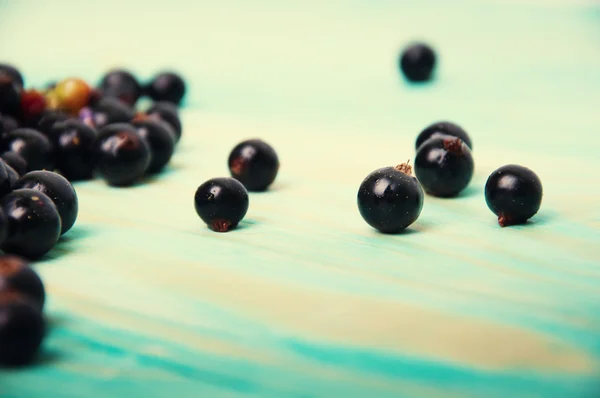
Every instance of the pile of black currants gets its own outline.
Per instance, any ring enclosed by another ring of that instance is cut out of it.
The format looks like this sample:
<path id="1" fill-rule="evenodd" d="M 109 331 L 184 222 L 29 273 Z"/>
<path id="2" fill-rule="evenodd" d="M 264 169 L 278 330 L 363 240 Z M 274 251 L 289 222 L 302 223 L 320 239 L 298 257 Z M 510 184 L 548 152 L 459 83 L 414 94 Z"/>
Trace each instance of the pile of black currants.
<path id="1" fill-rule="evenodd" d="M 84 80 L 71 77 L 50 85 L 42 90 L 25 88 L 23 76 L 15 68 L 5 64 L 0 64 L 0 153 L 11 152 L 12 166 L 18 165 L 20 171 L 44 170 L 57 171 L 70 181 L 90 180 L 96 176 L 104 179 L 110 186 L 129 186 L 141 181 L 143 177 L 160 173 L 169 162 L 181 137 L 182 129 L 178 108 L 185 96 L 186 88 L 183 78 L 173 72 L 160 72 L 147 85 L 141 85 L 133 73 L 120 69 L 110 70 L 94 89 Z M 147 109 L 140 111 L 135 108 L 139 99 L 148 96 L 153 102 Z"/>
<path id="2" fill-rule="evenodd" d="M 22 74 L 13 66 L 0 63 L 0 247 L 4 253 L 0 258 L 0 365 L 22 365 L 32 361 L 43 339 L 45 327 L 42 311 L 45 295 L 42 281 L 27 262 L 43 258 L 76 223 L 79 206 L 73 183 L 100 177 L 111 186 L 131 186 L 147 176 L 159 174 L 169 163 L 182 132 L 179 107 L 185 95 L 186 85 L 177 73 L 161 72 L 143 86 L 129 71 L 118 69 L 109 71 L 94 89 L 82 79 L 70 77 L 52 84 L 42 90 L 27 88 Z M 148 97 L 154 102 L 144 111 L 135 110 L 136 104 L 141 97 Z"/>

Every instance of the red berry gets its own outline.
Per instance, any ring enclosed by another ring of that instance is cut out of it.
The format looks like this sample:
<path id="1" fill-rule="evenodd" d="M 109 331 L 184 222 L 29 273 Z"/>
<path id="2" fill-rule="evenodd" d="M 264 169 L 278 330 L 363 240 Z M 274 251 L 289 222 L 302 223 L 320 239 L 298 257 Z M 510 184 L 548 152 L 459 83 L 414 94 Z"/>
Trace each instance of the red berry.
<path id="1" fill-rule="evenodd" d="M 21 117 L 25 120 L 30 120 L 35 118 L 39 116 L 46 108 L 46 101 L 44 96 L 41 92 L 34 90 L 27 90 L 22 92 L 20 100 L 20 109 Z"/>

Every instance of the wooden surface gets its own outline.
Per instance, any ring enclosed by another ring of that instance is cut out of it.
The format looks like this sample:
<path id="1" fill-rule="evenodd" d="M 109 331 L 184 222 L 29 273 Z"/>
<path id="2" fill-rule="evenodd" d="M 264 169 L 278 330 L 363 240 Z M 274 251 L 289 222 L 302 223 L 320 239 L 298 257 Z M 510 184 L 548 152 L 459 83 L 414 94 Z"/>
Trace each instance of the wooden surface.
<path id="1" fill-rule="evenodd" d="M 393 398 L 591 398 L 600 396 L 600 190 L 599 186 L 600 6 L 580 1 L 320 1 L 232 0 L 219 2 L 199 1 L 14 1 L 0 0 L 0 58 L 20 65 L 31 85 L 74 74 L 95 82 L 110 66 L 127 66 L 146 79 L 161 67 L 175 66 L 188 77 L 191 91 L 183 113 L 184 135 L 168 173 L 132 189 L 111 189 L 100 181 L 77 184 L 81 212 L 77 224 L 45 261 L 36 265 L 49 291 L 48 316 L 51 328 L 40 363 L 30 369 L 0 373 L 0 398 L 176 397 Z M 414 141 L 421 128 L 441 118 L 459 122 L 473 137 L 476 173 L 471 185 L 461 197 L 450 201 L 427 197 L 421 217 L 404 235 L 386 236 L 376 233 L 360 218 L 355 195 L 361 181 L 371 170 L 414 158 Z M 193 210 L 193 192 L 207 178 L 227 175 L 226 157 L 236 143 L 250 137 L 261 137 L 277 148 L 281 161 L 280 174 L 271 192 L 251 195 L 248 216 L 237 231 L 218 235 L 206 229 Z M 541 212 L 526 226 L 500 229 L 482 197 L 485 180 L 495 168 L 508 163 L 524 164 L 537 172 L 545 187 Z M 396 59 L 400 46 L 415 38 L 432 42 L 441 57 L 438 77 L 432 84 L 416 87 L 405 84 L 398 75 Z"/>

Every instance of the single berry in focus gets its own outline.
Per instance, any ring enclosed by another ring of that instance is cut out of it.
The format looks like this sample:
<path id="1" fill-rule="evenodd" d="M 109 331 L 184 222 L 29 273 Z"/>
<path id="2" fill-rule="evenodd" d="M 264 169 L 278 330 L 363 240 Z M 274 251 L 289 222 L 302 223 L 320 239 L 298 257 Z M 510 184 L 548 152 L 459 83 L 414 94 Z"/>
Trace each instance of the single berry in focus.
<path id="1" fill-rule="evenodd" d="M 46 326 L 42 311 L 37 304 L 25 297 L 15 294 L 5 294 L 0 297 L 0 364 L 4 366 L 13 367 L 17 367 L 27 365 L 34 361 L 42 345 L 46 332 Z"/>
<path id="2" fill-rule="evenodd" d="M 32 171 L 22 176 L 14 185 L 13 189 L 28 188 L 36 190 L 43 193 L 51 199 L 55 205 L 61 218 L 61 235 L 70 230 L 75 223 L 78 213 L 78 199 L 75 191 L 72 185 L 66 178 L 55 172 L 38 170 L 39 171 Z"/>
<path id="3" fill-rule="evenodd" d="M 24 79 L 22 74 L 17 68 L 12 65 L 4 63 L 0 63 L 0 74 L 5 74 L 11 77 L 11 79 L 21 87 L 21 88 L 24 87 Z"/>
<path id="4" fill-rule="evenodd" d="M 36 303 L 41 310 L 44 306 L 45 302 L 45 289 L 42 280 L 35 270 L 30 265 L 28 260 L 19 256 L 9 255 L 0 255 L 0 297 L 7 292 L 14 292 L 26 297 Z"/>
<path id="5" fill-rule="evenodd" d="M 61 228 L 61 220 L 57 209 L 52 200 L 41 192 L 33 189 L 24 188 L 13 191 L 0 199 L 0 204 L 8 220 L 8 237 L 4 242 L 1 247 L 5 253 L 18 255 L 31 259 L 36 259 L 44 255 L 53 248 L 60 236 Z"/>
<path id="6" fill-rule="evenodd" d="M 363 219 L 372 227 L 383 233 L 398 233 L 404 230 L 418 219 L 422 210 L 424 198 L 423 191 L 416 178 L 412 176 L 411 167 L 406 163 L 393 167 L 386 167 L 375 170 L 364 179 L 359 188 L 357 196 L 358 209 Z"/>
<path id="7" fill-rule="evenodd" d="M 264 191 L 272 184 L 276 177 L 279 169 L 279 162 L 278 157 L 275 151 L 270 145 L 263 141 L 258 139 L 250 139 L 242 142 L 235 146 L 231 152 L 228 159 L 228 165 L 232 176 L 239 181 L 250 191 Z"/>
<path id="8" fill-rule="evenodd" d="M 154 119 L 141 114 L 136 117 L 132 123 L 133 127 L 136 128 L 137 132 L 142 138 L 146 140 L 150 147 L 151 153 L 151 160 L 147 170 L 148 174 L 155 174 L 163 170 L 170 160 L 174 152 L 175 142 L 175 134 L 171 126 L 167 123 L 161 120 Z"/>
<path id="9" fill-rule="evenodd" d="M 97 134 L 96 130 L 79 120 L 74 119 L 55 123 L 51 132 L 49 135 L 55 148 L 56 158 L 56 167 L 62 175 L 70 181 L 88 180 L 92 178 L 95 165 L 94 160 L 94 144 Z"/>
<path id="10" fill-rule="evenodd" d="M 178 108 L 173 104 L 169 102 L 161 101 L 163 102 L 155 102 L 146 112 L 147 115 L 151 117 L 158 118 L 163 120 L 172 126 L 175 133 L 176 142 L 180 140 L 182 132 L 182 126 L 181 121 L 179 115 Z"/>
<path id="11" fill-rule="evenodd" d="M 45 169 L 52 170 L 54 165 L 54 158 L 53 147 L 49 139 L 40 132 L 34 129 L 26 128 L 19 128 L 3 135 L 0 145 L 1 152 L 11 151 L 21 156 L 26 162 L 28 171 Z"/>
<path id="12" fill-rule="evenodd" d="M 500 167 L 489 176 L 485 186 L 485 197 L 487 206 L 498 218 L 499 225 L 503 227 L 512 225 L 523 224 L 538 212 L 540 208 L 542 200 L 543 192 L 542 184 L 538 176 L 531 170 L 523 166 L 511 164 Z"/>
<path id="13" fill-rule="evenodd" d="M 104 127 L 98 131 L 98 136 L 94 144 L 94 148 L 96 164 L 96 171 L 109 185 L 116 186 L 128 186 L 133 184 L 143 176 L 150 165 L 151 157 L 151 150 L 149 144 L 140 136 L 132 125 L 125 123 L 116 123 Z"/>
<path id="14" fill-rule="evenodd" d="M 474 164 L 471 152 L 468 147 L 461 139 L 453 137 L 439 137 L 427 140 L 418 150 L 415 160 L 415 173 L 418 180 L 426 192 L 431 195 L 439 197 L 453 197 L 458 195 L 461 191 L 467 187 L 471 180 L 474 172 Z"/>
<path id="15" fill-rule="evenodd" d="M 117 98 L 130 106 L 134 106 L 138 100 L 142 93 L 142 89 L 136 77 L 129 71 L 122 69 L 113 69 L 103 76 L 98 86 L 98 88 L 102 96 Z"/>
<path id="16" fill-rule="evenodd" d="M 459 126 L 453 123 L 445 121 L 434 123 L 425 128 L 417 137 L 415 148 L 418 150 L 422 144 L 431 138 L 445 137 L 450 136 L 460 138 L 472 151 L 473 147 L 471 139 L 465 130 Z"/>
<path id="17" fill-rule="evenodd" d="M 402 53 L 400 59 L 400 68 L 406 79 L 412 82 L 422 82 L 430 80 L 436 64 L 436 57 L 434 52 L 428 45 L 421 43 L 414 43 L 405 48 Z"/>
<path id="18" fill-rule="evenodd" d="M 146 93 L 153 101 L 165 101 L 170 102 L 176 105 L 179 105 L 186 93 L 186 85 L 183 79 L 179 74 L 168 71 L 157 74 L 145 88 Z"/>
<path id="19" fill-rule="evenodd" d="M 247 190 L 240 182 L 232 178 L 214 178 L 207 181 L 198 187 L 194 199 L 195 209 L 200 218 L 207 224 L 209 228 L 216 232 L 227 232 L 235 228 L 246 215 L 249 205 L 249 199 Z"/>

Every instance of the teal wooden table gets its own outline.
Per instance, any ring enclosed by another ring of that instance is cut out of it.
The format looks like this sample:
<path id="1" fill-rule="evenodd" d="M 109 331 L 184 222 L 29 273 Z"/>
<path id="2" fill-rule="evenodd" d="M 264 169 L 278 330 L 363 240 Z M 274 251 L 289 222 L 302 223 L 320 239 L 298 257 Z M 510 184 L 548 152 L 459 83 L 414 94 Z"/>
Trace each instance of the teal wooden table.
<path id="1" fill-rule="evenodd" d="M 590 2 L 565 1 L 318 1 L 234 0 L 220 1 L 0 1 L 0 59 L 19 64 L 31 86 L 74 74 L 94 82 L 111 66 L 129 67 L 145 80 L 162 67 L 175 67 L 189 78 L 190 90 L 183 113 L 184 135 L 169 170 L 155 180 L 130 189 L 109 188 L 100 181 L 76 184 L 81 207 L 78 223 L 45 260 L 35 265 L 47 284 L 49 332 L 39 363 L 29 369 L 0 372 L 0 398 L 190 397 L 342 398 L 591 398 L 600 396 L 600 189 L 599 185 L 600 7 Z M 460 123 L 473 138 L 476 174 L 469 188 L 456 200 L 426 198 L 422 215 L 406 234 L 391 237 L 376 233 L 359 217 L 355 196 L 361 180 L 374 169 L 413 159 L 416 134 L 429 123 L 445 119 Z M 208 178 L 228 175 L 226 158 L 237 141 L 258 136 L 273 145 L 281 158 L 280 174 L 271 192 L 251 195 L 249 213 L 239 229 L 223 235 L 207 230 L 193 211 L 193 191 Z M 483 184 L 493 169 L 508 163 L 520 163 L 536 171 L 545 185 L 542 209 L 528 225 L 501 229 L 483 200 Z M 396 64 L 399 48 L 412 39 L 424 39 L 435 47 L 441 59 L 436 80 L 429 85 L 409 86 L 399 76 Z"/>

